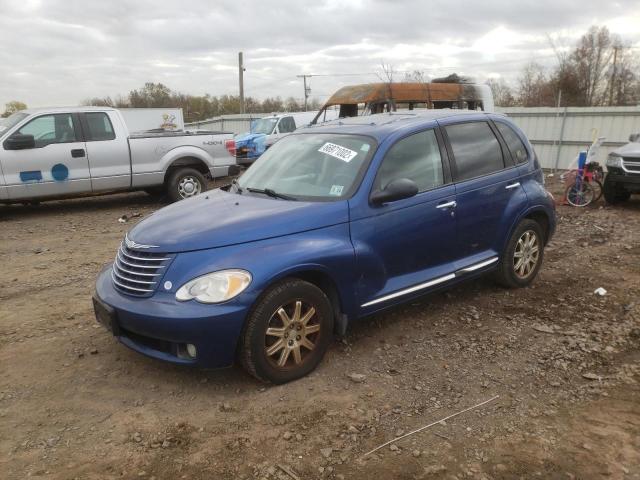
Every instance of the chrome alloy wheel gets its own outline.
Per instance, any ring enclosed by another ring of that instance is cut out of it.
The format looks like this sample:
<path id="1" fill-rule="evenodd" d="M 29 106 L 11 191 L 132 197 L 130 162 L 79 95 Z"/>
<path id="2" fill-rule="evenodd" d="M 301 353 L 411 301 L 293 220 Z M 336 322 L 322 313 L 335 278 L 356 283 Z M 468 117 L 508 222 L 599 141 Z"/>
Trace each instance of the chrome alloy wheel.
<path id="1" fill-rule="evenodd" d="M 537 234 L 532 230 L 526 230 L 520 237 L 518 241 L 514 252 L 513 265 L 514 271 L 517 276 L 523 279 L 528 277 L 535 269 L 539 260 L 540 252 L 538 238 Z"/>
<path id="2" fill-rule="evenodd" d="M 181 178 L 178 184 L 178 190 L 181 198 L 188 198 L 201 193 L 202 187 L 198 179 L 194 177 L 188 175 L 182 178 Z"/>
<path id="3" fill-rule="evenodd" d="M 265 338 L 265 352 L 269 361 L 279 368 L 286 368 L 292 365 L 296 367 L 303 363 L 315 347 L 317 338 L 320 331 L 320 324 L 314 307 L 299 300 L 280 306 L 272 315 L 267 326 Z"/>

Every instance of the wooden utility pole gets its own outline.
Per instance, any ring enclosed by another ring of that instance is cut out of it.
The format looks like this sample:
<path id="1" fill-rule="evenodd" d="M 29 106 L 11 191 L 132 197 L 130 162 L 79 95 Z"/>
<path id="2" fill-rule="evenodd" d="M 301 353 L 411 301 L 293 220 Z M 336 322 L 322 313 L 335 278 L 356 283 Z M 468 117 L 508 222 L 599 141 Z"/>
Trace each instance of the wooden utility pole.
<path id="1" fill-rule="evenodd" d="M 244 87 L 243 76 L 245 70 L 243 64 L 243 52 L 238 52 L 239 72 L 239 86 L 240 108 L 240 112 L 241 114 L 245 113 L 244 91 Z"/>
<path id="2" fill-rule="evenodd" d="M 305 113 L 307 111 L 308 99 L 310 91 L 310 89 L 307 85 L 307 77 L 311 77 L 315 75 L 297 75 L 298 78 L 303 78 L 304 94 L 304 109 Z"/>
<path id="3" fill-rule="evenodd" d="M 609 102 L 609 106 L 613 106 L 613 96 L 614 84 L 617 66 L 617 55 L 619 47 L 618 46 L 614 46 L 613 66 L 611 76 L 610 83 Z"/>

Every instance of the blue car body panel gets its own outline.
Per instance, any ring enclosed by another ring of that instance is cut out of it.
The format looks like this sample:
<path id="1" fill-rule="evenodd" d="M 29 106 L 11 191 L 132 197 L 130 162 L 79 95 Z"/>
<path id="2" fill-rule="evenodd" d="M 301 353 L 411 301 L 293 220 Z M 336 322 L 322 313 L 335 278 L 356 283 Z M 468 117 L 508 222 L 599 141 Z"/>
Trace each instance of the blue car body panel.
<path id="1" fill-rule="evenodd" d="M 98 275 L 96 297 L 115 312 L 117 327 L 113 333 L 127 346 L 153 358 L 207 367 L 229 366 L 233 362 L 247 314 L 263 292 L 279 280 L 292 276 L 320 278 L 335 292 L 336 310 L 347 319 L 356 319 L 493 269 L 514 228 L 526 215 L 544 214 L 548 222 L 548 238 L 555 229 L 554 201 L 543 187 L 542 173 L 530 143 L 505 116 L 481 113 L 464 115 L 464 121 L 481 120 L 507 123 L 517 132 L 529 153 L 529 161 L 521 166 L 509 165 L 499 172 L 457 183 L 441 126 L 461 121 L 458 115 L 441 113 L 428 117 L 397 116 L 379 125 L 334 122 L 303 130 L 368 135 L 379 144 L 354 194 L 348 199 L 323 202 L 288 201 L 259 195 L 237 194 L 217 189 L 163 208 L 138 224 L 127 235 L 137 243 L 156 246 L 157 251 L 173 255 L 152 296 L 140 299 L 120 292 L 111 282 L 111 266 Z M 444 171 L 445 185 L 408 198 L 382 205 L 372 205 L 369 201 L 377 171 L 389 148 L 402 137 L 430 128 L 438 132 Z M 213 305 L 175 300 L 176 291 L 191 279 L 214 271 L 239 268 L 250 272 L 253 278 L 248 288 L 230 301 Z M 176 354 L 178 346 L 193 343 L 199 352 L 195 360 Z M 453 209 L 440 207 L 451 202 L 458 204 Z"/>

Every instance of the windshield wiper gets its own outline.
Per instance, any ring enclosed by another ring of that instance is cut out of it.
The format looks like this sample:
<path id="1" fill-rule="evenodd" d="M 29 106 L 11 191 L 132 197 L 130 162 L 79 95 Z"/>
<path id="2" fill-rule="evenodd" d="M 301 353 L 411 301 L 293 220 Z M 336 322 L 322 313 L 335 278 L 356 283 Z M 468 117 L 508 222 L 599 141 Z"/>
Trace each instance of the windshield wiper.
<path id="1" fill-rule="evenodd" d="M 236 178 L 234 178 L 231 183 L 236 188 L 236 192 L 240 194 L 242 194 L 243 190 L 240 186 Z"/>
<path id="2" fill-rule="evenodd" d="M 253 193 L 260 193 L 274 198 L 278 198 L 286 200 L 297 200 L 295 197 L 285 194 L 277 192 L 269 188 L 261 189 L 246 187 L 246 190 Z"/>

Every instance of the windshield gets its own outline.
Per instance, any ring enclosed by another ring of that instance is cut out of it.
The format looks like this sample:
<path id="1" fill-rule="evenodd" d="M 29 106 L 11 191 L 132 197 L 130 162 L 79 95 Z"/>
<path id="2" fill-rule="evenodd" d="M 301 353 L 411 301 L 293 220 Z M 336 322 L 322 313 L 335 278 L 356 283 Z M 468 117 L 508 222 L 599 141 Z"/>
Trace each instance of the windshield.
<path id="1" fill-rule="evenodd" d="M 275 126 L 276 126 L 278 119 L 276 118 L 265 118 L 257 120 L 253 123 L 251 130 L 253 134 L 254 133 L 269 135 L 273 132 Z"/>
<path id="2" fill-rule="evenodd" d="M 360 174 L 375 149 L 375 141 L 368 137 L 357 135 L 325 134 L 294 134 L 284 138 L 267 150 L 246 172 L 238 181 L 238 186 L 245 190 L 254 189 L 269 190 L 298 199 L 311 200 L 335 200 L 349 197 L 356 188 Z"/>
<path id="3" fill-rule="evenodd" d="M 29 117 L 27 113 L 17 112 L 6 118 L 0 118 L 0 134 L 5 131 L 11 128 L 27 117 Z"/>

